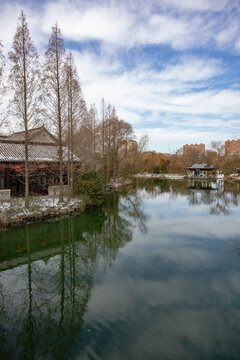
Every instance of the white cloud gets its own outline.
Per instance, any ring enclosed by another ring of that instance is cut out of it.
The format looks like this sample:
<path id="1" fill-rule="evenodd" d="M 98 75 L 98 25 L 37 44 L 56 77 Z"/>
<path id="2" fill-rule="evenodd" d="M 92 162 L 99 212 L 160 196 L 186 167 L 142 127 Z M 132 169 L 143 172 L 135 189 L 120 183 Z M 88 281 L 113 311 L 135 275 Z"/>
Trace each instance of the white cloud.
<path id="1" fill-rule="evenodd" d="M 200 11 L 213 11 L 213 12 L 222 10 L 226 5 L 229 2 L 226 0 L 193 0 L 195 1 L 189 0 L 162 0 L 162 1 L 167 7 L 172 8 L 183 10 Z"/>
<path id="2" fill-rule="evenodd" d="M 200 141 L 205 135 L 208 140 L 212 136 L 222 139 L 223 133 L 227 135 L 239 133 L 240 104 L 240 95 L 238 79 L 234 79 L 234 84 L 225 86 L 222 80 L 222 88 L 216 88 L 216 83 L 231 67 L 218 59 L 209 55 L 201 55 L 201 51 L 204 47 L 205 54 L 211 54 L 211 48 L 236 52 L 240 50 L 240 40 L 238 39 L 239 17 L 236 9 L 235 13 L 230 12 L 236 0 L 194 0 L 172 0 L 152 1 L 140 7 L 134 2 L 121 1 L 117 2 L 105 1 L 96 3 L 83 1 L 59 0 L 38 4 L 38 9 L 30 2 L 26 5 L 18 1 L 14 3 L 4 2 L 0 16 L 0 38 L 4 43 L 6 52 L 10 48 L 21 8 L 25 10 L 31 34 L 36 45 L 43 55 L 52 26 L 57 20 L 66 40 L 77 43 L 85 49 L 80 52 L 74 51 L 85 97 L 88 103 L 100 104 L 102 97 L 115 106 L 120 117 L 143 129 L 147 126 L 153 137 L 152 143 L 158 149 L 160 145 L 154 140 L 157 132 L 154 127 L 166 129 L 165 138 L 171 138 L 175 145 L 177 139 L 190 137 Z M 163 44 L 176 50 L 174 58 L 164 58 L 146 50 L 143 46 L 153 45 L 160 52 Z M 136 47 L 132 67 L 125 66 L 130 54 L 129 49 Z M 88 40 L 97 40 L 100 45 L 97 52 L 89 45 Z M 199 49 L 198 56 L 194 55 L 194 49 Z M 163 152 L 168 150 L 168 143 L 165 148 Z M 218 132 L 213 131 L 214 125 Z"/>
<path id="3" fill-rule="evenodd" d="M 167 2 L 170 9 L 190 10 L 194 10 L 194 14 L 191 13 L 181 12 L 176 16 L 175 12 L 170 11 L 163 9 L 156 11 L 156 7 L 164 4 L 165 0 L 159 5 L 159 3 L 150 2 L 148 6 L 139 7 L 135 4 L 127 3 L 123 1 L 119 2 L 110 2 L 106 1 L 99 3 L 79 1 L 65 0 L 61 1 L 47 2 L 44 8 L 44 15 L 42 21 L 42 29 L 45 34 L 49 34 L 50 26 L 57 21 L 62 29 L 64 35 L 67 39 L 77 41 L 86 41 L 93 40 L 117 47 L 131 48 L 137 46 L 153 44 L 165 44 L 169 45 L 175 49 L 187 49 L 192 47 L 207 46 L 214 38 L 218 46 L 225 45 L 224 36 L 224 32 L 226 27 L 232 28 L 232 17 L 225 19 L 226 24 L 221 25 L 219 17 L 202 15 L 201 10 L 207 10 L 215 14 L 222 10 L 230 12 L 231 6 L 231 2 L 226 0 L 218 1 L 203 0 L 199 1 L 180 1 L 172 0 Z M 232 31 L 228 31 L 228 36 L 236 37 L 236 33 Z"/>
<path id="4" fill-rule="evenodd" d="M 240 102 L 240 93 L 237 89 L 215 90 L 208 90 L 199 88 L 198 82 L 202 83 L 203 88 L 212 78 L 222 73 L 220 62 L 214 59 L 205 59 L 193 57 L 180 59 L 180 62 L 172 66 L 168 65 L 161 71 L 154 70 L 147 67 L 141 66 L 135 68 L 129 71 L 123 71 L 123 65 L 117 60 L 112 62 L 102 56 L 100 57 L 86 53 L 79 53 L 75 52 L 78 67 L 85 91 L 86 97 L 90 103 L 94 101 L 99 102 L 103 96 L 110 102 L 116 105 L 118 111 L 125 110 L 131 110 L 135 112 L 148 111 L 168 112 L 168 113 L 204 115 L 209 114 L 222 117 L 222 116 L 229 117 L 233 115 L 240 115 L 239 100 Z"/>
<path id="5" fill-rule="evenodd" d="M 98 40 L 115 44 L 124 45 L 128 35 L 129 30 L 133 24 L 134 20 L 128 12 L 126 8 L 124 8 L 120 5 L 110 6 L 109 7 L 104 4 L 89 4 L 88 8 L 83 1 L 81 2 L 75 3 L 71 1 L 59 1 L 52 3 L 47 3 L 45 9 L 45 15 L 43 23 L 43 31 L 49 34 L 49 24 L 54 24 L 57 20 L 66 38 L 76 41 Z"/>
<path id="6" fill-rule="evenodd" d="M 117 47 L 129 48 L 142 45 L 155 44 L 164 44 L 169 45 L 175 49 L 184 49 L 209 45 L 214 40 L 217 46 L 226 46 L 226 43 L 236 40 L 239 17 L 235 7 L 235 15 L 230 14 L 234 1 L 197 0 L 193 1 L 184 0 L 164 0 L 160 3 L 150 2 L 148 6 L 139 7 L 136 3 L 128 3 L 124 1 L 116 2 L 104 1 L 100 3 L 67 0 L 47 1 L 46 3 L 34 5 L 34 1 L 26 4 L 22 1 L 10 3 L 4 0 L 0 16 L 1 26 L 0 35 L 6 44 L 10 44 L 16 25 L 16 21 L 21 9 L 26 10 L 33 37 L 41 47 L 51 31 L 51 26 L 57 21 L 61 28 L 65 38 L 74 41 L 85 41 L 94 40 L 99 41 L 103 44 L 113 45 Z M 176 13 L 173 9 L 184 10 L 194 10 L 194 14 L 183 11 Z M 202 14 L 201 10 L 208 10 L 210 15 Z M 223 18 L 218 14 L 222 11 L 227 15 Z M 168 9 L 160 7 L 167 4 Z"/>
<path id="7" fill-rule="evenodd" d="M 201 131 L 197 129 L 182 129 L 176 126 L 171 128 L 161 127 L 155 127 L 139 128 L 135 130 L 138 140 L 143 135 L 148 134 L 150 141 L 148 146 L 149 150 L 155 150 L 161 152 L 168 152 L 173 153 L 179 148 L 188 143 L 203 143 L 207 146 L 205 147 L 209 149 L 211 141 L 216 140 L 224 142 L 227 139 L 231 137 L 231 131 L 229 128 L 229 133 L 219 133 L 211 129 L 205 129 Z"/>
<path id="8" fill-rule="evenodd" d="M 220 61 L 215 59 L 207 59 L 195 57 L 188 56 L 184 56 L 176 65 L 170 65 L 165 68 L 160 74 L 160 78 L 163 80 L 172 80 L 186 82 L 192 82 L 199 81 L 208 80 L 222 73 L 222 65 Z"/>
<path id="9" fill-rule="evenodd" d="M 239 26 L 238 22 L 234 19 L 232 19 L 232 20 L 228 27 L 223 29 L 217 34 L 216 35 L 216 40 L 220 48 L 223 48 L 228 47 L 230 41 L 231 44 L 231 39 L 236 39 L 239 27 Z"/>

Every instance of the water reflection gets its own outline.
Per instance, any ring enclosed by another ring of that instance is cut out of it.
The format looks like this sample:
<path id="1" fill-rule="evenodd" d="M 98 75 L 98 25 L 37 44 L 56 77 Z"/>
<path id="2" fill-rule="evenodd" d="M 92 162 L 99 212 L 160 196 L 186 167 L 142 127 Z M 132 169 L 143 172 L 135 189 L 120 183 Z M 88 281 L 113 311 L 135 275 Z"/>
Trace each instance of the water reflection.
<path id="1" fill-rule="evenodd" d="M 52 222 L 28 225 L 2 232 L 0 236 L 0 359 L 13 359 L 163 359 L 237 359 L 240 352 L 239 338 L 240 308 L 240 260 L 234 255 L 239 253 L 239 230 L 236 222 L 239 217 L 239 185 L 228 183 L 198 183 L 182 181 L 166 181 L 153 180 L 146 182 L 139 181 L 126 192 L 111 194 L 104 205 L 81 215 Z M 219 216 L 208 216 L 215 213 Z"/>
<path id="2" fill-rule="evenodd" d="M 103 262 L 103 270 L 106 271 L 106 266 L 110 266 L 116 257 L 119 248 L 124 247 L 132 238 L 132 231 L 137 225 L 146 233 L 146 228 L 144 224 L 145 217 L 140 206 L 140 199 L 135 195 L 126 194 L 119 199 L 119 194 L 113 194 L 104 205 L 102 209 L 98 208 L 76 217 L 72 217 L 56 222 L 47 222 L 40 224 L 35 224 L 7 231 L 1 234 L 0 249 L 0 300 L 0 358 L 17 359 L 37 359 L 42 358 L 67 359 L 74 356 L 74 350 L 77 344 L 81 339 L 81 330 L 83 326 L 83 317 L 86 310 L 93 286 L 93 278 L 101 259 Z"/>
<path id="3" fill-rule="evenodd" d="M 179 196 L 185 197 L 190 205 L 193 206 L 205 205 L 208 207 L 210 214 L 217 215 L 223 214 L 224 215 L 230 215 L 234 208 L 239 206 L 240 194 L 240 183 L 237 183 L 212 180 L 189 180 L 175 181 L 152 179 L 148 181 L 139 180 L 135 183 L 137 188 L 145 188 L 148 193 L 155 197 L 165 193 L 169 194 L 171 200 L 174 201 Z"/>

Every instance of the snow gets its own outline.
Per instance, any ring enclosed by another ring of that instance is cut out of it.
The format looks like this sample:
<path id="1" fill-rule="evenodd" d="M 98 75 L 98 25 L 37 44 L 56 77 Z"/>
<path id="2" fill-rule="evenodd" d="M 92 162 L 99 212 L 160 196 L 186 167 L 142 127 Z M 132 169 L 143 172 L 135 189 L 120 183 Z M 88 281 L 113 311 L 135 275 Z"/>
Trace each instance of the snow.
<path id="1" fill-rule="evenodd" d="M 40 196 L 38 197 L 31 197 L 29 204 L 29 209 L 25 209 L 25 203 L 24 198 L 14 198 L 7 201 L 0 201 L 0 223 L 5 224 L 5 225 L 17 220 L 24 219 L 28 217 L 33 218 L 37 215 L 40 217 L 45 215 L 52 214 L 67 213 L 76 209 L 82 208 L 83 204 L 82 199 L 78 198 L 74 198 L 70 200 L 65 199 L 61 204 L 57 198 L 45 196 Z"/>
<path id="2" fill-rule="evenodd" d="M 238 174 L 230 174 L 228 177 L 229 179 L 240 180 L 240 175 Z"/>
<path id="3" fill-rule="evenodd" d="M 179 174 L 168 174 L 162 173 L 158 174 L 148 173 L 142 173 L 144 174 L 139 174 L 135 175 L 135 177 L 142 178 L 152 178 L 169 179 L 184 179 L 185 177 L 185 175 Z"/>

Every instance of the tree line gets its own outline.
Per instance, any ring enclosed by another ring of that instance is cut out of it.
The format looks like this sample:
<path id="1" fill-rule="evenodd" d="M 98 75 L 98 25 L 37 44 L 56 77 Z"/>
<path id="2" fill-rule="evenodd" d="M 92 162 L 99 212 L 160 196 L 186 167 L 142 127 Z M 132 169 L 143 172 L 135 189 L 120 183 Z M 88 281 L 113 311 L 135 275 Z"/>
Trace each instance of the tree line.
<path id="1" fill-rule="evenodd" d="M 219 170 L 223 172 L 225 175 L 229 175 L 233 173 L 240 173 L 240 158 L 238 154 L 234 155 L 228 155 L 225 151 L 225 147 L 223 142 L 217 141 L 212 141 L 209 149 L 203 152 L 199 152 L 198 150 L 193 148 L 189 148 L 188 151 L 184 152 L 182 147 L 178 149 L 173 153 L 169 154 L 158 153 L 154 151 L 149 151 L 143 154 L 142 159 L 140 170 L 141 172 L 158 173 L 185 173 L 186 167 L 190 166 L 194 164 L 206 163 L 211 164 L 217 166 Z"/>
<path id="2" fill-rule="evenodd" d="M 58 152 L 60 195 L 58 200 L 63 201 L 64 165 L 63 151 L 67 148 L 69 197 L 73 197 L 74 161 L 75 154 L 81 159 L 82 167 L 86 170 L 100 170 L 105 173 L 108 181 L 113 178 L 114 182 L 121 175 L 129 174 L 138 163 L 139 149 L 137 143 L 133 140 L 134 136 L 132 126 L 125 121 L 118 118 L 115 108 L 102 99 L 100 112 L 93 103 L 88 107 L 84 99 L 76 66 L 72 52 L 66 52 L 62 33 L 57 23 L 52 28 L 43 64 L 31 38 L 25 14 L 21 11 L 11 50 L 6 59 L 3 54 L 3 46 L 0 40 L 0 104 L 2 116 L 0 126 L 4 123 L 9 115 L 16 121 L 16 126 L 21 126 L 25 134 L 25 165 L 24 169 L 25 189 L 25 207 L 29 207 L 29 178 L 30 174 L 29 163 L 29 129 L 40 124 L 46 125 L 54 134 L 57 140 Z M 6 97 L 10 97 L 9 105 L 7 111 L 3 110 Z M 10 73 L 6 75 L 7 59 Z M 140 147 L 148 140 L 144 137 L 141 142 Z"/>

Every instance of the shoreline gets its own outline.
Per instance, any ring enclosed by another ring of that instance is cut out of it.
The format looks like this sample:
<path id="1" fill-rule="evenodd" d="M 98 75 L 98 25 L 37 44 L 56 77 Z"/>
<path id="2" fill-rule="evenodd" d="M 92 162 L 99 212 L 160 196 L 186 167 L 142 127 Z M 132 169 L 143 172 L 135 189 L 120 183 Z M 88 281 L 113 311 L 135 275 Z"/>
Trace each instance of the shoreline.
<path id="1" fill-rule="evenodd" d="M 82 213 L 92 205 L 85 203 L 82 199 L 78 198 L 74 198 L 68 201 L 66 200 L 62 203 L 58 203 L 58 199 L 46 197 L 35 197 L 30 199 L 30 204 L 29 209 L 24 209 L 24 198 L 14 198 L 9 201 L 2 201 L 0 204 L 0 231 L 10 227 L 20 226 L 25 224 L 43 221 L 51 219 L 57 219 L 63 217 L 67 215 L 74 215 Z"/>
<path id="2" fill-rule="evenodd" d="M 12 227 L 24 225 L 29 223 L 33 223 L 50 220 L 51 219 L 60 219 L 61 217 L 75 215 L 83 213 L 86 210 L 97 205 L 86 202 L 83 198 L 75 197 L 69 200 L 66 197 L 63 202 L 59 204 L 58 198 L 49 196 L 40 196 L 30 197 L 29 205 L 29 209 L 25 209 L 25 202 L 24 198 L 12 198 L 9 200 L 0 200 L 0 231 Z M 125 186 L 131 185 L 132 181 L 125 181 L 123 182 L 119 181 L 108 183 L 106 195 L 111 192 L 120 190 Z"/>
<path id="3" fill-rule="evenodd" d="M 233 174 L 225 176 L 223 174 L 219 174 L 215 176 L 214 175 L 210 176 L 194 176 L 190 177 L 185 174 L 172 173 L 174 174 L 168 173 L 162 173 L 158 174 L 152 173 L 145 173 L 141 174 L 141 173 L 133 176 L 134 178 L 157 179 L 179 180 L 183 179 L 190 180 L 223 180 L 227 181 L 231 180 L 236 181 L 240 181 L 240 175 L 236 174 Z"/>
<path id="4" fill-rule="evenodd" d="M 58 198 L 55 198 L 47 196 L 39 196 L 30 198 L 30 204 L 29 209 L 25 209 L 24 198 L 12 198 L 7 201 L 2 200 L 0 203 L 0 231 L 12 227 L 24 225 L 30 223 L 45 221 L 52 219 L 60 219 L 61 217 L 75 215 L 83 213 L 87 209 L 95 205 L 86 203 L 82 198 L 73 198 L 69 200 L 65 199 L 62 203 L 59 203 Z M 143 174 L 137 174 L 132 177 L 136 179 L 151 179 L 174 180 L 215 180 L 236 182 L 240 181 L 240 176 L 233 174 L 229 176 L 209 177 L 189 177 L 183 174 L 162 174 L 147 173 Z M 131 179 L 122 183 L 117 181 L 116 183 L 113 182 L 108 185 L 108 193 L 120 190 L 124 187 L 132 184 Z"/>

